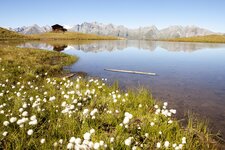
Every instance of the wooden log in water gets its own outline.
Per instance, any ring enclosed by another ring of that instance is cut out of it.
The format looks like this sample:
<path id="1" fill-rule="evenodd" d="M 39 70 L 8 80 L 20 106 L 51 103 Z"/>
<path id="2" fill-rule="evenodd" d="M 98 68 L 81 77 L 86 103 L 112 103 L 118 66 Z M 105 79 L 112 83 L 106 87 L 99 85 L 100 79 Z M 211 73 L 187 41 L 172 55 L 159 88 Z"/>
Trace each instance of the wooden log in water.
<path id="1" fill-rule="evenodd" d="M 128 73 L 135 74 L 140 74 L 145 75 L 156 76 L 157 74 L 156 73 L 144 72 L 137 71 L 125 70 L 111 69 L 105 69 L 103 70 L 114 72 Z"/>

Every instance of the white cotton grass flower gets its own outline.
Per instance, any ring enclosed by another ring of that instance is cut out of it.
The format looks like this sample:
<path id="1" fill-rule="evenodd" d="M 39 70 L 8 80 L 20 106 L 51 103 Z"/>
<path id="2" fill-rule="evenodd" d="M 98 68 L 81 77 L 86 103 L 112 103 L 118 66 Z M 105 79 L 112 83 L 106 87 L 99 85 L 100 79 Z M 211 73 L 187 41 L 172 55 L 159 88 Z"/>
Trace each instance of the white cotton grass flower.
<path id="1" fill-rule="evenodd" d="M 81 143 L 81 139 L 80 138 L 76 138 L 75 140 L 75 144 L 80 145 Z"/>
<path id="2" fill-rule="evenodd" d="M 92 134 L 96 132 L 94 131 L 96 130 L 92 129 L 90 130 L 90 134 Z"/>
<path id="3" fill-rule="evenodd" d="M 175 143 L 173 144 L 172 145 L 173 148 L 177 147 L 177 144 Z"/>
<path id="4" fill-rule="evenodd" d="M 113 143 L 114 141 L 114 137 L 111 137 L 110 139 L 110 143 Z"/>
<path id="5" fill-rule="evenodd" d="M 30 128 L 27 132 L 28 135 L 32 135 L 33 134 L 33 130 L 31 129 Z"/>
<path id="6" fill-rule="evenodd" d="M 160 148 L 161 147 L 161 143 L 159 142 L 157 142 L 156 147 L 156 148 Z"/>
<path id="7" fill-rule="evenodd" d="M 100 145 L 97 141 L 95 144 L 94 142 L 94 149 L 99 149 Z"/>
<path id="8" fill-rule="evenodd" d="M 168 106 L 168 102 L 164 102 L 163 104 L 164 106 Z"/>
<path id="9" fill-rule="evenodd" d="M 4 126 L 8 126 L 9 125 L 9 121 L 4 121 L 3 124 Z"/>
<path id="10" fill-rule="evenodd" d="M 170 120 L 169 119 L 168 124 L 170 124 L 174 121 Z"/>
<path id="11" fill-rule="evenodd" d="M 49 101 L 53 101 L 57 98 L 54 96 L 53 96 L 49 98 Z"/>
<path id="12" fill-rule="evenodd" d="M 125 117 L 123 121 L 123 124 L 128 124 L 130 119 L 126 117 Z"/>
<path id="13" fill-rule="evenodd" d="M 147 133 L 145 133 L 145 137 L 149 137 L 149 134 Z"/>
<path id="14" fill-rule="evenodd" d="M 186 144 L 186 137 L 182 137 L 182 144 Z"/>
<path id="15" fill-rule="evenodd" d="M 44 144 L 45 143 L 45 139 L 43 137 L 40 141 L 41 144 Z"/>
<path id="16" fill-rule="evenodd" d="M 55 141 L 53 144 L 54 147 L 57 147 L 58 145 L 57 141 L 56 143 Z"/>
<path id="17" fill-rule="evenodd" d="M 165 141 L 164 146 L 166 147 L 164 148 L 168 148 L 170 144 L 169 141 Z"/>
<path id="18" fill-rule="evenodd" d="M 22 116 L 25 116 L 23 117 L 28 116 L 28 112 L 26 111 L 25 110 L 22 114 Z"/>
<path id="19" fill-rule="evenodd" d="M 84 109 L 83 111 L 83 115 L 86 116 L 88 115 L 89 110 L 88 109 Z"/>
<path id="20" fill-rule="evenodd" d="M 11 124 L 12 123 L 16 122 L 17 118 L 15 117 L 11 117 L 10 120 Z"/>
<path id="21" fill-rule="evenodd" d="M 183 148 L 183 144 L 179 144 L 178 146 L 181 150 Z"/>
<path id="22" fill-rule="evenodd" d="M 170 109 L 170 112 L 174 114 L 176 114 L 176 110 L 174 109 Z"/>
<path id="23" fill-rule="evenodd" d="M 100 140 L 102 141 L 99 141 L 100 146 L 104 146 L 104 141 Z"/>
<path id="24" fill-rule="evenodd" d="M 150 125 L 153 126 L 156 124 L 153 122 L 151 122 Z"/>
<path id="25" fill-rule="evenodd" d="M 76 139 L 75 137 L 71 137 L 69 141 L 71 143 L 75 143 Z"/>
<path id="26" fill-rule="evenodd" d="M 86 132 L 83 136 L 85 140 L 90 140 L 91 134 L 88 132 Z"/>
<path id="27" fill-rule="evenodd" d="M 130 146 L 132 142 L 132 137 L 127 138 L 124 142 L 126 144 L 124 145 Z"/>
<path id="28" fill-rule="evenodd" d="M 94 114 L 98 112 L 99 111 L 95 108 L 90 112 L 91 117 L 92 116 L 96 115 Z"/>
<path id="29" fill-rule="evenodd" d="M 73 149 L 74 147 L 75 146 L 71 143 L 68 143 L 67 145 L 67 149 Z"/>
<path id="30" fill-rule="evenodd" d="M 8 132 L 6 131 L 4 132 L 3 133 L 2 135 L 4 136 L 7 136 Z"/>

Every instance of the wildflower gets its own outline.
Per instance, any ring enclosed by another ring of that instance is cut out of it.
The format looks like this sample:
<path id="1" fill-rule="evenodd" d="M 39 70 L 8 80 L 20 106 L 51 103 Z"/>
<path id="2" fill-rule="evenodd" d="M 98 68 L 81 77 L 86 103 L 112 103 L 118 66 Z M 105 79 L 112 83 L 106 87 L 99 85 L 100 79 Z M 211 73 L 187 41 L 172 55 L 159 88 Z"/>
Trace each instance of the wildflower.
<path id="1" fill-rule="evenodd" d="M 145 133 L 145 137 L 148 137 L 150 135 L 147 133 Z"/>
<path id="2" fill-rule="evenodd" d="M 182 137 L 182 144 L 186 144 L 186 137 Z"/>
<path id="3" fill-rule="evenodd" d="M 99 149 L 100 145 L 97 141 L 95 144 L 94 142 L 94 149 Z"/>
<path id="4" fill-rule="evenodd" d="M 129 118 L 125 117 L 123 121 L 123 124 L 128 124 L 129 122 Z"/>
<path id="5" fill-rule="evenodd" d="M 33 134 L 33 130 L 31 129 L 30 128 L 27 132 L 28 135 L 32 135 Z"/>
<path id="6" fill-rule="evenodd" d="M 93 116 L 95 116 L 93 115 L 99 111 L 95 108 L 95 109 L 90 112 L 90 115 Z"/>
<path id="7" fill-rule="evenodd" d="M 56 142 L 54 142 L 53 146 L 56 147 L 57 147 L 58 143 Z"/>
<path id="8" fill-rule="evenodd" d="M 61 145 L 63 143 L 63 139 L 60 139 L 59 142 Z"/>
<path id="9" fill-rule="evenodd" d="M 9 122 L 8 121 L 4 121 L 3 124 L 4 126 L 8 126 L 9 124 Z"/>
<path id="10" fill-rule="evenodd" d="M 41 144 L 45 143 L 45 139 L 44 138 L 40 140 Z"/>
<path id="11" fill-rule="evenodd" d="M 174 114 L 176 114 L 176 110 L 174 109 L 170 109 L 170 112 Z"/>
<path id="12" fill-rule="evenodd" d="M 49 98 L 49 101 L 53 101 L 57 98 L 54 96 L 53 96 Z"/>
<path id="13" fill-rule="evenodd" d="M 75 143 L 76 139 L 75 137 L 71 137 L 69 141 L 71 143 Z"/>
<path id="14" fill-rule="evenodd" d="M 25 110 L 22 114 L 22 116 L 28 116 L 28 112 L 26 111 Z"/>
<path id="15" fill-rule="evenodd" d="M 161 143 L 159 141 L 156 145 L 157 148 L 160 148 L 161 147 Z"/>
<path id="16" fill-rule="evenodd" d="M 91 129 L 90 132 L 92 134 L 96 131 L 93 129 Z"/>
<path id="17" fill-rule="evenodd" d="M 101 147 L 102 146 L 104 145 L 104 141 L 100 141 L 99 143 Z"/>
<path id="18" fill-rule="evenodd" d="M 87 132 L 83 135 L 83 136 L 85 140 L 90 140 L 90 138 L 91 134 Z"/>
<path id="19" fill-rule="evenodd" d="M 30 120 L 35 120 L 36 118 L 36 116 L 34 115 L 30 117 Z"/>
<path id="20" fill-rule="evenodd" d="M 124 141 L 125 143 L 125 145 L 130 146 L 132 142 L 131 139 L 132 141 L 132 137 L 130 137 Z"/>
<path id="21" fill-rule="evenodd" d="M 80 138 L 76 138 L 75 140 L 75 144 L 79 145 L 80 143 L 81 145 L 81 139 Z"/>
<path id="22" fill-rule="evenodd" d="M 169 120 L 168 123 L 170 124 L 174 121 L 171 120 Z"/>
<path id="23" fill-rule="evenodd" d="M 89 111 L 88 109 L 84 109 L 83 111 L 83 115 L 87 116 L 87 115 Z"/>
<path id="24" fill-rule="evenodd" d="M 111 137 L 110 139 L 110 143 L 113 143 L 114 141 L 114 137 Z"/>
<path id="25" fill-rule="evenodd" d="M 5 136 L 9 133 L 6 131 L 5 132 L 4 131 L 2 135 Z"/>
<path id="26" fill-rule="evenodd" d="M 172 146 L 175 148 L 177 145 L 175 142 Z"/>
<path id="27" fill-rule="evenodd" d="M 31 120 L 29 123 L 29 125 L 36 125 L 37 123 L 37 119 L 33 119 L 35 120 Z"/>
<path id="28" fill-rule="evenodd" d="M 170 143 L 167 141 L 165 141 L 164 145 L 167 149 L 168 148 Z"/>
<path id="29" fill-rule="evenodd" d="M 156 124 L 153 122 L 151 122 L 150 125 L 153 126 Z"/>
<path id="30" fill-rule="evenodd" d="M 72 143 L 68 143 L 67 145 L 67 149 L 73 149 L 74 145 Z"/>
<path id="31" fill-rule="evenodd" d="M 155 114 L 159 114 L 161 110 L 158 108 L 155 112 Z"/>
<path id="32" fill-rule="evenodd" d="M 22 107 L 25 108 L 27 108 L 27 103 L 24 103 Z"/>
<path id="33" fill-rule="evenodd" d="M 168 105 L 168 102 L 164 102 L 163 105 L 166 106 Z"/>
<path id="34" fill-rule="evenodd" d="M 179 148 L 182 149 L 183 145 L 184 144 L 179 144 Z"/>
<path id="35" fill-rule="evenodd" d="M 12 117 L 11 119 L 10 117 L 10 122 L 12 123 L 16 121 L 18 119 L 16 117 Z"/>

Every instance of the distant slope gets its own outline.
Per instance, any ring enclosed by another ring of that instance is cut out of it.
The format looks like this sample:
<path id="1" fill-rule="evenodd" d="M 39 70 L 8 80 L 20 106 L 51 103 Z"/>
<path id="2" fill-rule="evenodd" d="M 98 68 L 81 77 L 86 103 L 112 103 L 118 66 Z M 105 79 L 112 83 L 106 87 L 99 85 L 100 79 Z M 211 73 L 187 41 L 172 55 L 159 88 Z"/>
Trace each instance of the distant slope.
<path id="1" fill-rule="evenodd" d="M 54 32 L 46 32 L 46 33 L 31 35 L 30 36 L 31 38 L 43 40 L 115 40 L 120 38 L 109 36 L 101 36 L 93 34 L 88 34 L 73 32 L 58 33 Z"/>
<path id="2" fill-rule="evenodd" d="M 0 27 L 0 40 L 6 40 L 21 39 L 27 39 L 27 36 L 21 34 L 11 31 L 8 30 Z"/>
<path id="3" fill-rule="evenodd" d="M 159 29 L 155 26 L 149 26 L 136 28 L 134 29 L 128 28 L 122 25 L 106 24 L 104 24 L 96 22 L 89 23 L 87 22 L 83 22 L 85 23 L 75 25 L 67 28 L 69 32 L 77 32 L 89 34 L 93 34 L 107 36 L 111 36 L 124 38 L 131 39 L 140 40 L 144 39 L 151 40 L 161 39 L 178 38 L 184 37 L 201 36 L 209 35 L 214 34 L 218 34 L 207 29 L 198 27 L 196 26 L 179 26 L 177 25 L 168 27 L 163 29 Z M 51 27 L 47 25 L 48 26 L 39 26 L 35 24 L 36 25 L 29 26 L 25 26 L 12 29 L 12 28 L 9 30 L 15 31 L 19 33 L 26 34 L 38 34 L 47 32 L 51 31 Z"/>
<path id="4" fill-rule="evenodd" d="M 166 39 L 166 41 L 182 42 L 198 42 L 213 43 L 225 43 L 225 35 L 209 35 L 205 36 L 200 36 L 192 37 L 184 38 L 180 38 Z"/>
<path id="5" fill-rule="evenodd" d="M 52 32 L 48 32 L 40 34 L 25 35 L 17 33 L 13 31 L 8 30 L 0 27 L 0 40 L 115 40 L 120 38 L 109 36 L 101 36 L 92 34 L 88 34 L 72 32 L 58 33 Z"/>

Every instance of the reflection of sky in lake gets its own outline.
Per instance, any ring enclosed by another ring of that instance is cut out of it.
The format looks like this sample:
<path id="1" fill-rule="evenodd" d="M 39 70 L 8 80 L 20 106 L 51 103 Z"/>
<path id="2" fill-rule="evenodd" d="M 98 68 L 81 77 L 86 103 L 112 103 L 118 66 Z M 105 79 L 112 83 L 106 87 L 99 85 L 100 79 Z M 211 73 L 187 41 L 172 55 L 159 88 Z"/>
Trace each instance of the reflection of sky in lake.
<path id="1" fill-rule="evenodd" d="M 181 114 L 185 111 L 192 110 L 207 118 L 209 118 L 214 122 L 218 122 L 214 125 L 225 133 L 225 62 L 225 44 L 219 44 L 187 43 L 161 42 L 131 41 L 101 41 L 84 45 L 69 45 L 64 52 L 70 54 L 79 56 L 79 61 L 76 63 L 70 66 L 71 71 L 80 71 L 87 72 L 89 75 L 107 78 L 112 82 L 118 80 L 122 88 L 126 88 L 144 86 L 151 90 L 155 98 L 170 102 L 173 107 L 177 108 L 179 113 Z M 151 76 L 131 74 L 110 72 L 104 70 L 105 68 L 132 70 L 157 73 L 160 76 Z"/>

